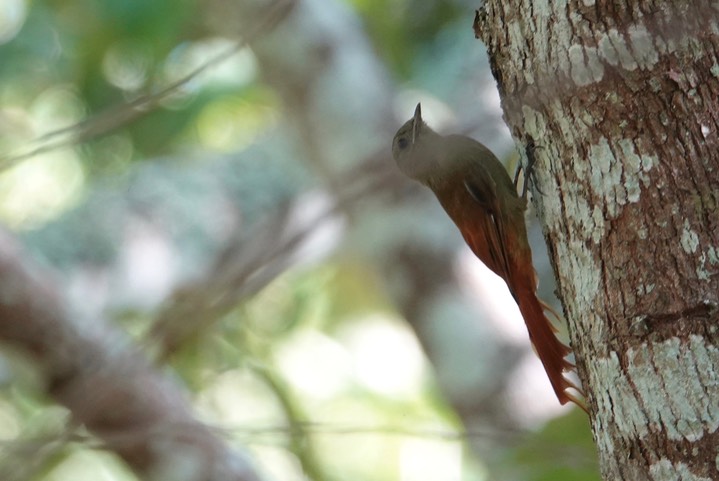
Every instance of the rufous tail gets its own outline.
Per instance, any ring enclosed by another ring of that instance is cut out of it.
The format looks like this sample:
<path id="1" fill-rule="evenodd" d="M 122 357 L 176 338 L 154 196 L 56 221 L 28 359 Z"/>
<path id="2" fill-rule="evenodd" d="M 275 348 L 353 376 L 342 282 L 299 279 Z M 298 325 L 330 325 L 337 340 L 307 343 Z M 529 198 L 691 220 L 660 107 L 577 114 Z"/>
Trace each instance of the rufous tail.
<path id="1" fill-rule="evenodd" d="M 544 367 L 556 395 L 561 405 L 571 401 L 587 412 L 586 406 L 582 400 L 576 397 L 572 390 L 584 396 L 582 390 L 574 383 L 565 377 L 565 373 L 573 372 L 575 365 L 565 358 L 572 350 L 560 341 L 556 335 L 557 330 L 544 313 L 549 311 L 558 321 L 559 317 L 554 310 L 538 299 L 534 291 L 527 289 L 517 290 L 516 296 L 520 310 L 528 330 L 530 339 L 535 350 Z"/>

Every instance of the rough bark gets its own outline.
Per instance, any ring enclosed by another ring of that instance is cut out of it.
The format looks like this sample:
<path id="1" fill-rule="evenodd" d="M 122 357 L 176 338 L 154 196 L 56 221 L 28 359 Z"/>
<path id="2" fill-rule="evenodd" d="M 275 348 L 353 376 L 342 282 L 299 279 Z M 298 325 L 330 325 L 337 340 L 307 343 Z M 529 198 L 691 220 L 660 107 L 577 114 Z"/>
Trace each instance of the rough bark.
<path id="1" fill-rule="evenodd" d="M 580 376 L 588 396 L 593 429 L 604 479 L 719 479 L 716 454 L 719 422 L 719 338 L 716 327 L 719 320 L 719 138 L 719 2 L 600 0 L 536 2 L 490 0 L 478 15 L 475 30 L 487 45 L 507 121 L 519 146 L 536 143 L 536 182 L 533 192 L 557 274 L 559 292 L 570 327 Z"/>

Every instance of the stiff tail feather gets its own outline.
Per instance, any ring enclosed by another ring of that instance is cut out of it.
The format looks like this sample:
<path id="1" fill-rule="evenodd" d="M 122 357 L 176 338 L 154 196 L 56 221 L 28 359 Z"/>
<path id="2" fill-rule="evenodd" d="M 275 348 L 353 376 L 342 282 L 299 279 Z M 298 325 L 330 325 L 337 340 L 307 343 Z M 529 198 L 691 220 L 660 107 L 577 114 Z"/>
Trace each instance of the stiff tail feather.
<path id="1" fill-rule="evenodd" d="M 558 314 L 536 296 L 534 291 L 525 289 L 517 292 L 517 299 L 520 311 L 525 321 L 533 347 L 544 367 L 556 395 L 561 404 L 565 404 L 570 401 L 577 405 L 587 413 L 587 408 L 584 402 L 571 392 L 572 389 L 584 397 L 583 391 L 573 382 L 565 377 L 565 373 L 572 372 L 576 366 L 565 358 L 572 350 L 561 342 L 556 335 L 557 330 L 545 314 L 545 311 L 551 313 L 555 319 L 559 320 Z"/>

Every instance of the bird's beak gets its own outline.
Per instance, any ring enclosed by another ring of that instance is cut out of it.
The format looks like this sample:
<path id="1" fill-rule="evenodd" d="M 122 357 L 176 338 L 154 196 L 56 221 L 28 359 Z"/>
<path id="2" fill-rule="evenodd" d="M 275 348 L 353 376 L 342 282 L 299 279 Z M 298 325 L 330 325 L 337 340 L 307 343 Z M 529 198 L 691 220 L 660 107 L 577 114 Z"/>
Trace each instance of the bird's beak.
<path id="1" fill-rule="evenodd" d="M 413 119 L 412 136 L 412 144 L 414 144 L 416 140 L 419 135 L 419 131 L 423 122 L 422 123 L 421 110 L 421 103 L 418 103 L 416 107 Z"/>

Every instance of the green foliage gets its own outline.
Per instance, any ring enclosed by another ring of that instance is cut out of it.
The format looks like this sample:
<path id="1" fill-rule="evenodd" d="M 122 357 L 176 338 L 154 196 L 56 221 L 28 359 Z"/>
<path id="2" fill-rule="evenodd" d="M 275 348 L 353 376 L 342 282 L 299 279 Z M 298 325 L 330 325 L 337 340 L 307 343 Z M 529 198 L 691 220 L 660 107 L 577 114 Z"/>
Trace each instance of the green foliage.
<path id="1" fill-rule="evenodd" d="M 585 414 L 578 409 L 574 409 L 569 415 L 557 418 L 551 421 L 540 431 L 526 439 L 523 443 L 508 454 L 505 468 L 517 478 L 526 481 L 600 481 L 594 446 L 588 421 Z"/>
<path id="2" fill-rule="evenodd" d="M 347 0 L 356 8 L 366 24 L 370 39 L 374 42 L 375 48 L 401 80 L 410 80 L 418 67 L 417 60 L 418 54 L 431 46 L 436 35 L 449 23 L 454 21 L 466 12 L 466 8 L 457 2 L 444 1 L 430 2 L 419 0 Z"/>

